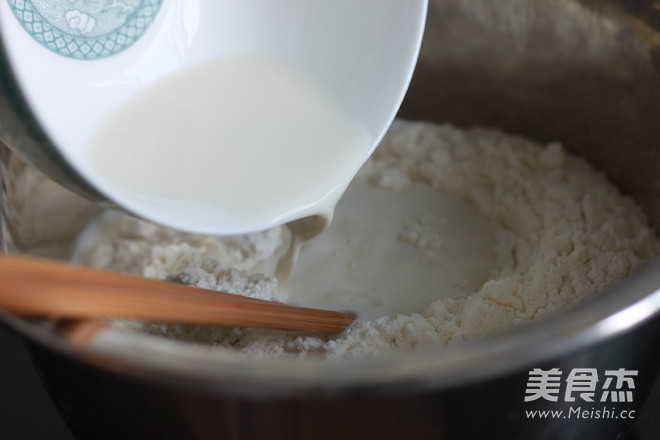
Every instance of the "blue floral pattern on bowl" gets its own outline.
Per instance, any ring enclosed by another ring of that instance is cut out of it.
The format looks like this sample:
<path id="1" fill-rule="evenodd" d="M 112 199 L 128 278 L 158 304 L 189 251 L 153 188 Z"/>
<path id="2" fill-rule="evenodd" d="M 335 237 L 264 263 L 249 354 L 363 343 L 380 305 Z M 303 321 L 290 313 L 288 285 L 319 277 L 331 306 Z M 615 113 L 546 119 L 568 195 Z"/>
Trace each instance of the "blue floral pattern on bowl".
<path id="1" fill-rule="evenodd" d="M 92 60 L 112 56 L 128 48 L 142 36 L 157 15 L 163 0 L 6 0 L 23 28 L 39 43 L 55 53 L 75 59 Z"/>

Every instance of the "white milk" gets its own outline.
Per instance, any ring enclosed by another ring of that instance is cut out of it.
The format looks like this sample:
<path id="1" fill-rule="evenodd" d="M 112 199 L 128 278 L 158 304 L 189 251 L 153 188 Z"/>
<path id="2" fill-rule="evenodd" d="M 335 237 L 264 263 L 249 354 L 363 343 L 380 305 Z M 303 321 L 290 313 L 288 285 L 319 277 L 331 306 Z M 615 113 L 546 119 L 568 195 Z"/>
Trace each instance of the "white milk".
<path id="1" fill-rule="evenodd" d="M 97 177 L 97 183 L 112 200 L 142 217 L 172 227 L 199 233 L 234 234 L 263 229 L 313 215 L 330 218 L 335 204 L 356 172 L 369 156 L 374 142 L 365 129 L 338 106 L 321 84 L 293 66 L 265 59 L 235 58 L 214 61 L 163 79 L 148 87 L 120 107 L 92 136 L 87 156 L 88 164 Z"/>
<path id="2" fill-rule="evenodd" d="M 358 175 L 338 204 L 332 224 L 320 235 L 303 246 L 293 275 L 282 291 L 288 302 L 314 307 L 357 312 L 360 320 L 371 320 L 379 317 L 423 312 L 433 301 L 446 298 L 463 298 L 478 290 L 487 279 L 493 267 L 494 232 L 491 223 L 479 215 L 472 206 L 455 196 L 440 193 L 422 185 L 413 185 L 398 191 L 388 191 L 370 185 L 363 176 Z"/>

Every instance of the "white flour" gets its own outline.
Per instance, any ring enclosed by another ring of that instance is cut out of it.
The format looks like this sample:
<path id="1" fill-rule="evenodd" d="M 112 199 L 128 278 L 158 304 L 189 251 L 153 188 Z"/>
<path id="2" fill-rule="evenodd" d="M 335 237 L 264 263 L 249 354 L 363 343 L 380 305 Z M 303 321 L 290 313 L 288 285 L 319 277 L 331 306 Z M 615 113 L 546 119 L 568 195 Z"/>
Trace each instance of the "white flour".
<path id="1" fill-rule="evenodd" d="M 492 224 L 494 233 L 493 266 L 486 282 L 463 298 L 440 298 L 420 313 L 362 321 L 347 334 L 331 337 L 262 330 L 232 329 L 203 326 L 116 321 L 113 326 L 212 346 L 212 349 L 253 357 L 366 356 L 436 344 L 451 344 L 482 336 L 550 315 L 629 275 L 631 271 L 660 251 L 660 245 L 640 209 L 585 162 L 565 153 L 558 143 L 543 147 L 525 139 L 486 129 L 461 130 L 445 125 L 397 121 L 362 172 L 376 187 L 395 192 L 414 183 L 428 186 L 439 192 L 462 198 Z M 285 227 L 239 237 L 209 238 L 177 233 L 111 212 L 89 229 L 76 258 L 83 263 L 158 278 L 167 278 L 196 286 L 270 299 L 280 298 L 275 278 L 258 273 L 272 273 L 275 257 L 280 255 L 289 238 Z M 402 240 L 424 251 L 442 252 L 445 238 L 437 232 L 438 220 L 428 215 L 386 240 Z"/>

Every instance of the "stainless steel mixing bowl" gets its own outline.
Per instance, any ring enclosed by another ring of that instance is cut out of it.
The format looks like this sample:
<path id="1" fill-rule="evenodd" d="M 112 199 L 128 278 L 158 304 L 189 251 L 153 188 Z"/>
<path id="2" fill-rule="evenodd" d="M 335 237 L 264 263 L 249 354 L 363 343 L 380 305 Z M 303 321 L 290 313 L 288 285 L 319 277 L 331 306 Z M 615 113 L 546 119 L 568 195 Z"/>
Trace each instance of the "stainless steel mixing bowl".
<path id="1" fill-rule="evenodd" d="M 628 431 L 660 368 L 660 260 L 656 259 L 631 277 L 588 301 L 547 320 L 477 341 L 412 355 L 328 363 L 271 364 L 266 362 L 218 361 L 192 355 L 130 360 L 77 351 L 42 327 L 9 315 L 2 320 L 23 336 L 55 402 L 77 436 L 86 439 L 280 439 L 516 438 L 523 439 L 619 439 Z M 399 115 L 407 118 L 495 126 L 543 141 L 558 140 L 600 169 L 642 206 L 656 230 L 660 228 L 660 8 L 655 1 L 633 0 L 432 0 L 424 44 L 415 78 Z M 66 192 L 47 208 L 22 189 L 15 175 L 24 166 L 7 150 L 3 150 L 2 239 L 6 250 L 65 256 L 68 242 L 99 208 Z M 524 402 L 532 369 L 560 369 L 565 375 L 578 368 L 637 371 L 630 396 L 611 403 L 541 399 Z M 28 138 L 33 134 L 4 98 L 3 116 L 16 125 L 14 132 Z M 566 417 L 529 417 L 532 410 L 563 410 Z M 613 415 L 596 417 L 569 411 L 603 407 Z M 64 213 L 66 220 L 54 227 L 51 219 Z"/>

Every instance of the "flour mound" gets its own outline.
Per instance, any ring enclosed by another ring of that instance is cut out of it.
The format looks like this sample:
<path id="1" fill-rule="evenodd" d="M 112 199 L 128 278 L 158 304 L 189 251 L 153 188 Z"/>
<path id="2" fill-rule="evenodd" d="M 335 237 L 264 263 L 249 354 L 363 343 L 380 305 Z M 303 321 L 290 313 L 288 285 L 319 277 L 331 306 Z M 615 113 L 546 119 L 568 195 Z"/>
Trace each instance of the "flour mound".
<path id="1" fill-rule="evenodd" d="M 527 139 L 484 128 L 461 130 L 450 126 L 419 122 L 397 121 L 362 171 L 373 185 L 393 192 L 415 183 L 462 198 L 493 224 L 495 233 L 494 268 L 487 281 L 467 298 L 437 300 L 420 313 L 361 322 L 345 334 L 334 337 L 263 330 L 233 329 L 205 326 L 115 321 L 116 327 L 207 345 L 212 349 L 254 358 L 282 358 L 370 356 L 436 345 L 452 344 L 488 335 L 553 314 L 592 295 L 609 284 L 628 276 L 633 270 L 660 251 L 660 245 L 639 207 L 584 161 L 565 152 L 560 144 L 539 145 Z M 115 231 L 81 257 L 83 263 L 189 284 L 195 286 L 274 300 L 279 298 L 276 278 L 258 273 L 262 264 L 276 257 L 289 238 L 284 227 L 238 237 L 202 237 L 174 232 L 114 213 Z M 403 239 L 421 248 L 441 248 L 442 242 L 433 229 L 432 218 L 397 236 L 382 239 Z"/>

